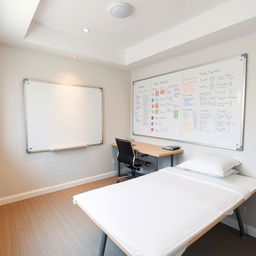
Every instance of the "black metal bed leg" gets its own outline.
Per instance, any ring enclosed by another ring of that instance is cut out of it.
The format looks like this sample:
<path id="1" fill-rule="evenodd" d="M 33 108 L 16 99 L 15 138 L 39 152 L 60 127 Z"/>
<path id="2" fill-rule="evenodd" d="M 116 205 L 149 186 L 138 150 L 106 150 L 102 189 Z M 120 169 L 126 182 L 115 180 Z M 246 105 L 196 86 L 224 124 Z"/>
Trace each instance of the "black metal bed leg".
<path id="1" fill-rule="evenodd" d="M 100 246 L 99 253 L 98 255 L 100 256 L 104 256 L 105 250 L 107 240 L 107 236 L 103 231 L 102 233 Z"/>
<path id="2" fill-rule="evenodd" d="M 236 216 L 238 223 L 239 228 L 241 237 L 244 238 L 246 238 L 246 234 L 247 235 L 244 228 L 243 222 L 241 216 L 240 209 L 238 208 L 236 209 L 235 210 Z"/>

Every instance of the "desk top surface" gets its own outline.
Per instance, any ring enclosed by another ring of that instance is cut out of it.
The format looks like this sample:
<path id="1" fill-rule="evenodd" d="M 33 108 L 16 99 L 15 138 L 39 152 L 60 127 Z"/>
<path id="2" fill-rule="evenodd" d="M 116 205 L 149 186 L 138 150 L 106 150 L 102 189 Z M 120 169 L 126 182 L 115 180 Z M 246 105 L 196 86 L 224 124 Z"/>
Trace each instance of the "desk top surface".
<path id="1" fill-rule="evenodd" d="M 135 152 L 137 152 L 150 155 L 156 157 L 161 157 L 173 155 L 182 153 L 184 152 L 183 149 L 175 150 L 174 151 L 166 150 L 162 148 L 163 146 L 156 145 L 140 142 L 136 141 L 132 141 L 133 147 Z M 114 141 L 111 145 L 116 147 L 117 146 L 115 142 Z"/>

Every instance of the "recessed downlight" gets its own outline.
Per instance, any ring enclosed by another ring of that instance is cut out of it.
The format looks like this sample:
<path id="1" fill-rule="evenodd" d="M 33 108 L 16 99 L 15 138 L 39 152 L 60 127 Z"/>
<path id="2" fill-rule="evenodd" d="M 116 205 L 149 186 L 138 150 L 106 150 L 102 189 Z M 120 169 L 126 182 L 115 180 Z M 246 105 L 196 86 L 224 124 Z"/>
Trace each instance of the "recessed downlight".
<path id="1" fill-rule="evenodd" d="M 74 54 L 71 56 L 76 59 L 77 57 L 78 59 L 78 55 Z"/>
<path id="2" fill-rule="evenodd" d="M 88 30 L 90 29 L 86 28 L 81 29 L 84 31 L 82 32 L 88 33 L 90 31 Z"/>
<path id="3" fill-rule="evenodd" d="M 128 3 L 124 2 L 119 2 L 111 5 L 109 9 L 109 14 L 114 17 L 117 18 L 123 18 L 127 17 L 132 14 L 133 10 L 133 6 Z"/>

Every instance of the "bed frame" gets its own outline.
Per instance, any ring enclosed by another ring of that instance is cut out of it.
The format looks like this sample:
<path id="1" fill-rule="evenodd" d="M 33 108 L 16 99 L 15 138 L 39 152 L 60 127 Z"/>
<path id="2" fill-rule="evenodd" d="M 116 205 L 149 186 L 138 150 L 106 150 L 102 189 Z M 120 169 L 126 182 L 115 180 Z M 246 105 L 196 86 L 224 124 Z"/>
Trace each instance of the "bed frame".
<path id="1" fill-rule="evenodd" d="M 239 206 L 245 201 L 243 200 L 239 205 L 238 207 L 234 209 L 236 216 L 240 232 L 240 234 L 242 238 L 246 238 L 247 235 L 245 231 L 244 224 L 242 219 L 240 210 Z M 206 233 L 223 219 L 228 215 L 223 215 L 225 216 L 222 216 L 216 221 L 208 227 L 199 235 L 190 241 L 188 245 L 189 246 L 192 244 Z M 100 245 L 98 256 L 104 256 L 107 239 L 107 234 L 103 231 L 101 236 L 101 240 Z"/>

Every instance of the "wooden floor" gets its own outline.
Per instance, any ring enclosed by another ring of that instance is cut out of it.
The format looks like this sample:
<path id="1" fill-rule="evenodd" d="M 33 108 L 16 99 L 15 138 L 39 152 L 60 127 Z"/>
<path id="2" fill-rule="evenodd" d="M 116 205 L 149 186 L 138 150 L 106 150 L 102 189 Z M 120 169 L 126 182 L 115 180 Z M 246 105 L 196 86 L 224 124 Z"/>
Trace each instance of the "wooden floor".
<path id="1" fill-rule="evenodd" d="M 114 177 L 103 180 L 87 184 L 37 197 L 6 205 L 0 207 L 0 256 L 79 256 L 84 256 L 97 255 L 100 241 L 100 236 L 101 232 L 79 207 L 73 205 L 72 199 L 73 195 L 93 189 L 111 184 L 115 182 Z M 110 242 L 107 247 L 106 251 L 106 255 L 124 255 Z"/>
<path id="2" fill-rule="evenodd" d="M 96 188 L 111 184 L 115 182 L 115 178 L 111 178 L 99 181 L 72 188 L 3 206 L 0 207 L 0 256 L 93 256 L 98 255 L 98 251 L 101 231 L 96 226 L 79 207 L 73 205 L 72 200 L 73 195 Z M 256 256 L 256 239 L 249 237 L 243 240 L 239 236 L 239 232 L 228 227 L 223 224 L 218 225 L 190 247 L 189 247 L 183 256 L 226 256 L 230 255 L 235 256 Z M 108 239 L 105 256 L 123 256 L 125 255 Z"/>

